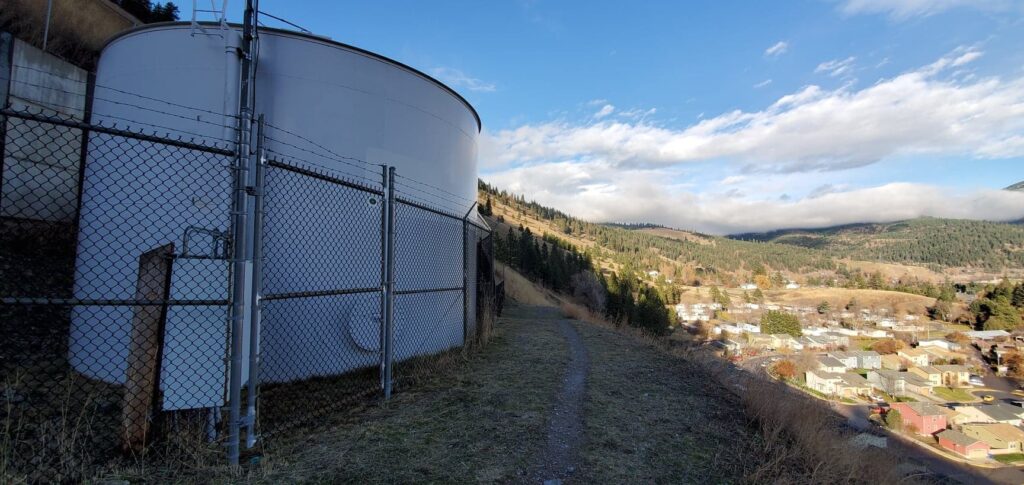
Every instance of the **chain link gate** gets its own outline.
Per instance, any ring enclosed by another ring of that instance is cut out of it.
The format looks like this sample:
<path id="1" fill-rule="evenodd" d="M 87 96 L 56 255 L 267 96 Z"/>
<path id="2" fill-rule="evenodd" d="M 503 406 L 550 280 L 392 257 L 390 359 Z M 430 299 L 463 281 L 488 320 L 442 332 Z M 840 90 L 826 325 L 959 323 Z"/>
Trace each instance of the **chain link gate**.
<path id="1" fill-rule="evenodd" d="M 264 435 L 286 428 L 316 424 L 316 418 L 381 388 L 379 369 L 382 363 L 385 220 L 386 203 L 383 182 L 375 187 L 352 180 L 332 170 L 294 160 L 274 158 L 266 163 L 264 214 L 261 234 L 263 253 L 260 343 L 260 423 Z"/>

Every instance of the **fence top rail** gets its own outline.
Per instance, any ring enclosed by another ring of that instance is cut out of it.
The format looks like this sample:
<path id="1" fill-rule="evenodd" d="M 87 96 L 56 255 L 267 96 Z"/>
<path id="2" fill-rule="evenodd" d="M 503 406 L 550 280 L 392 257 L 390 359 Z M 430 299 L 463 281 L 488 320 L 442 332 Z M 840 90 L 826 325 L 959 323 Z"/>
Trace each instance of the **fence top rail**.
<path id="1" fill-rule="evenodd" d="M 271 167 L 295 173 L 301 175 L 350 188 L 383 197 L 384 193 L 383 188 L 379 187 L 373 187 L 367 184 L 354 181 L 328 173 L 329 169 L 324 168 L 302 167 L 292 163 L 287 163 L 280 160 L 270 159 L 266 163 Z"/>
<path id="2" fill-rule="evenodd" d="M 467 223 L 472 226 L 482 231 L 483 231 L 489 235 L 492 231 L 492 229 L 483 225 L 479 224 L 476 222 L 471 220 L 467 220 Z"/>
<path id="3" fill-rule="evenodd" d="M 395 201 L 397 203 L 409 206 L 435 214 L 441 216 L 449 218 L 461 222 L 464 220 L 462 216 L 447 212 L 442 209 L 436 208 L 426 204 L 414 201 L 404 197 L 395 196 Z"/>
<path id="4" fill-rule="evenodd" d="M 236 152 L 231 149 L 203 144 L 192 140 L 186 141 L 182 139 L 165 137 L 96 124 L 26 111 L 13 110 L 5 108 L 0 111 L 0 115 L 24 120 L 71 128 L 86 130 L 93 133 L 102 133 L 127 138 L 215 154 L 233 157 Z"/>

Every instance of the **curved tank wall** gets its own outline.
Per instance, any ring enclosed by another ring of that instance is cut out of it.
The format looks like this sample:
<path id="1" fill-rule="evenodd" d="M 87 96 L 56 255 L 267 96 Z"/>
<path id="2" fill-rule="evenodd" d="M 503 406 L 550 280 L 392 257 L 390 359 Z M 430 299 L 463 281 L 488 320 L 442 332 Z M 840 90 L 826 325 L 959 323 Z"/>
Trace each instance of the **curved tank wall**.
<path id="1" fill-rule="evenodd" d="M 470 200 L 475 199 L 478 119 L 471 107 L 450 89 L 411 68 L 353 47 L 296 33 L 261 28 L 254 113 L 266 115 L 268 148 L 275 158 L 293 159 L 377 182 L 381 168 L 348 162 L 342 156 L 396 167 L 397 173 Z M 75 293 L 78 298 L 134 298 L 140 252 L 172 241 L 179 244 L 188 226 L 220 231 L 229 230 L 230 175 L 225 157 L 169 151 L 153 144 L 119 140 L 135 146 L 130 150 L 110 150 L 112 139 L 92 136 L 84 178 Z M 131 31 L 111 41 L 102 52 L 97 71 L 93 120 L 231 147 L 235 135 L 232 126 L 238 94 L 237 30 L 232 30 L 228 44 L 220 36 L 194 35 L 188 24 L 166 24 Z M 363 194 L 272 171 L 268 171 L 264 294 L 380 286 L 380 214 Z M 369 294 L 267 302 L 262 338 L 263 377 L 272 382 L 338 373 L 378 362 L 379 295 Z M 204 389 L 181 392 L 176 407 L 215 406 L 223 379 L 227 321 L 226 308 L 175 306 L 168 310 L 162 381 L 165 394 L 174 395 L 174 379 L 209 380 Z M 95 306 L 76 309 L 71 323 L 70 360 L 79 372 L 112 382 L 124 382 L 133 308 Z M 398 309 L 396 338 L 415 343 L 398 344 L 398 358 L 441 350 L 462 343 L 462 300 L 425 294 Z M 410 248 L 403 267 L 420 269 L 398 274 L 397 284 L 409 288 L 447 285 L 461 279 L 461 231 L 449 241 L 426 245 L 403 242 L 445 224 L 408 210 L 396 244 Z M 226 299 L 228 266 L 225 260 L 176 259 L 172 276 L 171 299 Z M 423 268 L 438 268 L 438 261 L 451 266 L 441 278 Z M 465 213 L 471 202 L 460 205 L 446 201 L 445 208 Z M 436 307 L 458 306 L 458 311 L 437 315 Z M 426 328 L 417 319 L 428 315 L 438 318 Z"/>

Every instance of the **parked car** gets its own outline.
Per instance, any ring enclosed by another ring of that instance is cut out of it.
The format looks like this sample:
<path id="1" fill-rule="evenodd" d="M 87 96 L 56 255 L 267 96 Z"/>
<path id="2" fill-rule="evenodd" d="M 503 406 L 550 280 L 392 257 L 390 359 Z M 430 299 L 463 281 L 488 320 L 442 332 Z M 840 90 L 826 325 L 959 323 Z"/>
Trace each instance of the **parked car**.
<path id="1" fill-rule="evenodd" d="M 982 400 L 985 402 L 992 402 L 995 400 L 994 396 L 987 394 L 982 396 Z"/>
<path id="2" fill-rule="evenodd" d="M 969 379 L 969 383 L 974 386 L 983 386 L 985 385 L 983 379 L 979 376 L 975 375 L 971 375 Z"/>
<path id="3" fill-rule="evenodd" d="M 870 410 L 871 414 L 876 414 L 880 415 L 888 412 L 891 406 L 886 402 L 882 401 L 878 401 L 875 405 L 871 406 Z"/>

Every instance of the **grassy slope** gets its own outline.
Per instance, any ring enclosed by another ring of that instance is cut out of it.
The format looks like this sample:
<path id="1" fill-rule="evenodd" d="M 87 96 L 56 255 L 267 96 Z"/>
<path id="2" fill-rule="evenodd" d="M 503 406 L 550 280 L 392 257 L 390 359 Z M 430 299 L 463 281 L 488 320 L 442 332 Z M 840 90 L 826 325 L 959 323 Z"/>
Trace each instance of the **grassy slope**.
<path id="1" fill-rule="evenodd" d="M 940 283 L 948 279 L 968 279 L 980 277 L 976 271 L 968 272 L 956 269 L 947 269 L 940 272 L 922 265 L 915 264 L 857 260 L 847 257 L 836 257 L 837 261 L 851 268 L 860 270 L 867 273 L 880 272 L 886 279 L 914 279 L 936 283 Z M 707 245 L 713 244 L 713 239 L 687 231 L 667 228 L 645 228 L 638 231 L 659 236 L 684 241 L 689 241 Z M 818 237 L 815 244 L 809 244 L 812 248 L 817 246 L 819 250 L 827 245 L 826 237 Z M 792 243 L 799 246 L 794 241 L 783 238 L 770 241 L 782 244 Z"/>
<path id="2" fill-rule="evenodd" d="M 555 329 L 528 318 L 528 311 L 512 308 L 508 317 L 502 319 L 488 348 L 440 372 L 428 374 L 416 384 L 397 393 L 389 405 L 371 408 L 351 422 L 295 443 L 295 449 L 279 451 L 281 457 L 273 464 L 281 473 L 272 473 L 266 477 L 271 482 L 307 480 L 356 481 L 364 483 L 408 483 L 428 480 L 453 483 L 517 480 L 544 441 L 545 422 L 555 390 L 567 361 L 562 339 Z"/>
<path id="3" fill-rule="evenodd" d="M 926 309 L 935 302 L 933 298 L 901 292 L 865 289 L 823 288 L 803 288 L 795 290 L 770 290 L 764 293 L 769 301 L 784 304 L 815 307 L 822 301 L 828 301 L 832 308 L 841 309 L 852 299 L 856 299 L 863 308 L 881 307 L 889 307 L 898 313 L 903 313 L 920 315 L 926 313 Z"/>
<path id="4" fill-rule="evenodd" d="M 758 460 L 757 436 L 747 425 L 738 400 L 705 374 L 684 360 L 667 356 L 650 345 L 592 325 L 577 323 L 577 327 L 592 358 L 585 407 L 587 440 L 583 450 L 583 465 L 580 478 L 584 483 L 660 483 L 729 482 L 746 475 Z"/>

